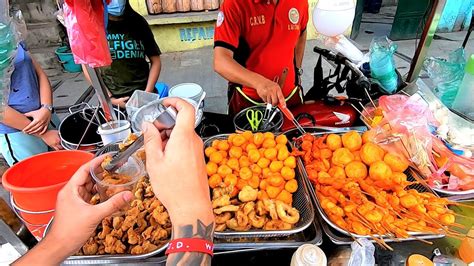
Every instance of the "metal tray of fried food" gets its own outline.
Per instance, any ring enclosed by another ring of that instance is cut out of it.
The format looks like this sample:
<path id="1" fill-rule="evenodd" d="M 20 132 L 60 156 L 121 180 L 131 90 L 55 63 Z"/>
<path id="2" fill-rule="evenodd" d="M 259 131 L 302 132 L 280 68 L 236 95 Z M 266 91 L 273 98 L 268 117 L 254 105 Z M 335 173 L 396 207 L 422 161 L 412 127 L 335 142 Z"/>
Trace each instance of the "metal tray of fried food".
<path id="1" fill-rule="evenodd" d="M 269 231 L 253 229 L 244 232 L 227 230 L 222 232 L 215 232 L 214 234 L 215 238 L 248 238 L 252 237 L 256 238 L 283 237 L 298 233 L 309 227 L 314 220 L 315 212 L 313 207 L 312 207 L 307 185 L 303 178 L 302 169 L 297 166 L 295 173 L 296 173 L 296 179 L 298 183 L 298 189 L 293 195 L 293 206 L 300 212 L 300 219 L 293 229 L 287 230 L 279 230 Z M 223 135 L 218 135 L 208 138 L 204 143 L 204 149 L 210 146 L 214 140 L 223 140 L 228 138 L 229 134 L 221 134 Z M 291 148 L 290 142 L 287 143 L 290 152 Z"/>
<path id="2" fill-rule="evenodd" d="M 214 256 L 220 256 L 228 254 L 242 253 L 269 250 L 284 249 L 286 248 L 295 249 L 304 244 L 313 244 L 318 246 L 322 244 L 322 231 L 319 223 L 316 218 L 311 225 L 303 231 L 291 236 L 271 238 L 248 238 L 234 239 L 218 238 L 214 239 Z M 165 265 L 166 261 L 166 256 L 162 253 L 160 253 L 155 255 L 157 256 L 141 259 L 124 261 L 119 258 L 93 258 L 87 257 L 83 259 L 73 259 L 69 258 L 61 264 L 68 265 L 89 265 L 106 264 L 153 265 Z"/>
<path id="3" fill-rule="evenodd" d="M 411 237 L 407 238 L 397 238 L 386 235 L 379 235 L 375 234 L 370 236 L 354 234 L 347 231 L 332 222 L 326 214 L 320 204 L 316 194 L 316 191 L 310 181 L 301 158 L 299 156 L 297 160 L 298 168 L 304 169 L 301 171 L 306 183 L 309 188 L 310 196 L 320 215 L 320 216 L 324 221 L 322 223 L 323 230 L 326 225 L 323 223 L 326 222 L 334 230 L 348 237 L 352 240 L 356 238 L 382 238 L 386 242 L 391 242 L 398 241 L 396 242 L 424 239 L 432 239 L 441 238 L 445 236 L 442 234 L 434 234 L 418 232 L 408 232 Z M 322 131 L 315 133 L 309 133 L 315 136 L 320 136 L 332 133 L 341 134 L 346 132 L 352 130 L 358 131 L 359 133 L 365 131 L 360 128 L 344 128 L 346 129 L 331 130 L 326 132 Z M 423 186 L 422 184 L 417 184 L 406 187 L 409 189 L 414 189 L 420 192 L 430 192 L 436 195 L 438 195 L 427 186 Z M 413 176 L 413 170 L 409 169 L 405 171 L 408 181 L 417 181 Z M 296 137 L 292 143 L 293 147 L 297 147 L 296 146 L 295 142 L 297 138 Z M 337 239 L 336 235 L 333 234 L 335 239 Z"/>

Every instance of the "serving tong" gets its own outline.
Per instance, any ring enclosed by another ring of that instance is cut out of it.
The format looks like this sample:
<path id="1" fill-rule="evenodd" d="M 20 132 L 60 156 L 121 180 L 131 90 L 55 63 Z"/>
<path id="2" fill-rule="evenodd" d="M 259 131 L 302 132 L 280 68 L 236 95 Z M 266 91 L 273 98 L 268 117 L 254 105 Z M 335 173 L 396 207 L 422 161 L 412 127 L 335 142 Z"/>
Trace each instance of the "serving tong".
<path id="1" fill-rule="evenodd" d="M 144 115 L 141 121 L 134 121 L 140 124 L 146 121 L 151 122 L 157 126 L 160 130 L 173 128 L 175 124 L 177 115 L 176 111 L 172 106 L 166 107 L 160 104 L 156 108 L 150 109 L 150 114 Z M 131 156 L 137 151 L 144 146 L 144 134 L 141 134 L 134 142 L 123 150 L 115 154 L 110 162 L 104 166 L 104 170 L 110 172 L 114 172 L 124 164 L 128 159 Z M 158 110 L 158 112 L 155 111 Z"/>
<path id="2" fill-rule="evenodd" d="M 295 126 L 301 134 L 306 134 L 306 132 L 303 128 L 295 118 L 293 114 L 288 108 L 288 107 L 281 105 L 283 104 L 279 102 L 278 107 L 282 112 L 286 118 L 290 120 Z M 286 79 L 288 72 L 288 68 L 284 68 L 282 72 L 282 74 L 280 78 L 279 77 L 275 77 L 274 81 L 278 83 L 281 89 L 283 89 Z"/>

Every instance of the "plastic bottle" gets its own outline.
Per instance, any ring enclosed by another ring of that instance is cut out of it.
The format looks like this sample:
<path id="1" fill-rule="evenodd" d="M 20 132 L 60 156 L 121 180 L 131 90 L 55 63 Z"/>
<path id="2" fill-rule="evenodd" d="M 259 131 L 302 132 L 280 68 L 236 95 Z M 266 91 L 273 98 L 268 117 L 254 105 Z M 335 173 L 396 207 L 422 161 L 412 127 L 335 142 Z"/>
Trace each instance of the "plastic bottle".
<path id="1" fill-rule="evenodd" d="M 294 253 L 291 260 L 290 266 L 327 266 L 327 259 L 325 254 L 320 248 L 315 245 L 309 244 L 304 244 L 297 249 Z"/>
<path id="2" fill-rule="evenodd" d="M 397 74 L 395 70 L 395 64 L 393 56 L 398 46 L 392 42 L 386 37 L 377 37 L 373 39 L 370 48 L 370 61 L 369 61 L 371 72 L 372 77 L 378 80 L 382 86 L 382 87 L 387 93 L 391 94 L 395 92 L 397 88 L 398 82 L 398 78 Z"/>
<path id="3" fill-rule="evenodd" d="M 469 118 L 474 119 L 474 53 L 469 58 L 466 64 L 464 71 L 465 73 L 461 84 L 459 88 L 455 99 L 453 103 L 452 108 L 468 116 Z"/>

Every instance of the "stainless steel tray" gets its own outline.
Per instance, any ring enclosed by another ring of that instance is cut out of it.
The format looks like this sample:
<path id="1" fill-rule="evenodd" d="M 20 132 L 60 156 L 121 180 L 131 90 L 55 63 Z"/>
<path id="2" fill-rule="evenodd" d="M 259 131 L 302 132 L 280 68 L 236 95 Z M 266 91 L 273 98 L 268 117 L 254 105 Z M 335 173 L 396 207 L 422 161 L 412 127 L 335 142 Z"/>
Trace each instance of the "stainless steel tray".
<path id="1" fill-rule="evenodd" d="M 324 222 L 320 222 L 323 224 L 323 228 L 328 225 L 334 230 L 348 237 L 352 242 L 354 238 L 364 238 L 371 239 L 371 236 L 360 235 L 348 232 L 332 222 L 327 216 L 325 212 L 320 205 L 318 199 L 316 195 L 316 191 L 310 181 L 307 175 L 302 159 L 299 157 L 297 161 L 298 165 L 298 168 L 303 169 L 301 172 L 309 189 L 310 196 L 320 215 Z M 373 237 L 381 237 L 386 242 L 398 241 L 398 242 L 414 240 L 419 239 L 430 239 L 441 238 L 445 236 L 442 234 L 431 234 L 416 232 L 407 232 L 414 237 L 406 238 L 392 238 L 385 236 L 373 235 Z M 310 133 L 315 136 L 319 136 L 330 133 L 344 133 L 348 131 L 353 130 L 360 132 L 365 131 L 360 128 L 347 128 L 343 129 L 336 129 L 325 132 L 324 131 L 320 131 L 316 133 Z M 420 184 L 409 186 L 410 189 L 415 189 L 421 192 L 430 192 L 437 195 L 435 192 L 427 188 Z M 415 181 L 415 179 L 412 175 L 412 170 L 408 169 L 405 173 L 409 181 Z M 293 140 L 291 145 L 295 146 L 295 140 Z"/>
<path id="2" fill-rule="evenodd" d="M 226 238 L 214 239 L 214 256 L 218 256 L 235 253 L 241 253 L 268 250 L 286 249 L 285 248 L 295 249 L 304 244 L 309 244 L 322 245 L 322 231 L 317 219 L 307 228 L 301 232 L 288 237 L 266 238 L 258 238 L 224 239 Z M 145 265 L 164 265 L 166 261 L 166 258 L 162 252 L 156 256 L 143 259 L 133 260 L 124 260 L 120 258 L 95 258 L 73 259 L 69 258 L 62 263 L 68 265 L 81 265 L 114 264 Z"/>
<path id="3" fill-rule="evenodd" d="M 163 252 L 167 247 L 169 243 L 165 243 L 164 245 L 153 251 L 145 254 L 137 255 L 126 254 L 108 255 L 85 255 L 75 256 L 75 255 L 68 257 L 67 261 L 87 260 L 91 260 L 95 261 L 95 264 L 101 264 L 105 261 L 112 260 L 119 261 L 132 260 L 143 260 L 157 255 Z M 49 230 L 54 221 L 54 216 L 46 227 L 44 233 L 43 237 L 47 237 L 46 236 Z M 78 262 L 79 263 L 70 263 L 73 264 L 83 264 Z"/>
<path id="4" fill-rule="evenodd" d="M 215 232 L 215 238 L 248 238 L 252 237 L 256 238 L 273 237 L 279 237 L 291 235 L 302 231 L 309 226 L 310 226 L 314 219 L 315 214 L 309 197 L 307 183 L 303 181 L 302 169 L 297 166 L 296 173 L 296 179 L 298 183 L 298 190 L 293 195 L 293 206 L 300 211 L 300 220 L 293 229 L 282 231 L 267 231 L 254 229 L 243 232 L 233 231 Z M 226 139 L 230 134 L 222 134 L 207 139 L 204 143 L 204 148 L 209 147 L 212 143 L 212 141 L 219 139 L 219 140 Z M 289 150 L 292 146 L 288 144 Z"/>

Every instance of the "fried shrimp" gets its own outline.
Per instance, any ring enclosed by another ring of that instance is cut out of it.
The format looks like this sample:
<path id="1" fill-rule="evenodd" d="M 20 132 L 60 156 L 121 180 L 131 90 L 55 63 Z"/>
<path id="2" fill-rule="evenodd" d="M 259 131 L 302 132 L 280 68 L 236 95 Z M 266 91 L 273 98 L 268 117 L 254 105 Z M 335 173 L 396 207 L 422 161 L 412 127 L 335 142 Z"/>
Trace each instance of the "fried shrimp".
<path id="1" fill-rule="evenodd" d="M 285 222 L 290 224 L 294 224 L 298 222 L 300 217 L 299 211 L 296 209 L 285 203 L 280 201 L 276 201 L 276 208 L 278 216 L 281 220 Z"/>

